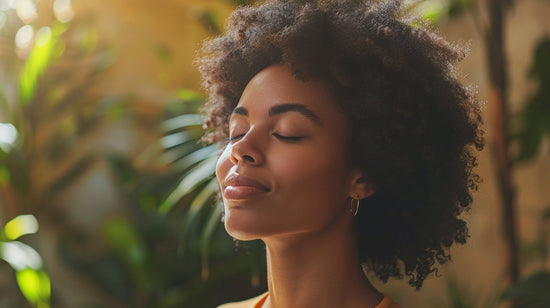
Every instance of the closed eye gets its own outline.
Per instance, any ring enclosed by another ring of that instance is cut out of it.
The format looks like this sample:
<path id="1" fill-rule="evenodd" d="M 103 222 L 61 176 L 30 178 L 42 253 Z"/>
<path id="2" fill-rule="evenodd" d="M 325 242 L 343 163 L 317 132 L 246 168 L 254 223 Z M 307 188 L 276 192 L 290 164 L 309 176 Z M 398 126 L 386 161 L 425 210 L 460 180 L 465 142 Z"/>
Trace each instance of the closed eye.
<path id="1" fill-rule="evenodd" d="M 246 134 L 241 134 L 237 135 L 233 137 L 228 138 L 227 137 L 226 142 L 232 142 L 237 140 L 243 137 Z"/>
<path id="2" fill-rule="evenodd" d="M 285 136 L 275 133 L 271 134 L 278 139 L 287 142 L 296 142 L 300 141 L 306 137 L 302 136 Z"/>

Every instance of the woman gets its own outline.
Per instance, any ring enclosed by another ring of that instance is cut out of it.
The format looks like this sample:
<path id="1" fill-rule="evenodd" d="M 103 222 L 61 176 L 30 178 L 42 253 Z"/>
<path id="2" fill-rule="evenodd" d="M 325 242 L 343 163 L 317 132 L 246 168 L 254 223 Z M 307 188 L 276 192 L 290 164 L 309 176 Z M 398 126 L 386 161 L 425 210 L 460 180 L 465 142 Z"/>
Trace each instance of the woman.
<path id="1" fill-rule="evenodd" d="M 448 251 L 454 242 L 464 243 L 468 235 L 466 223 L 458 217 L 471 203 L 471 191 L 477 188 L 478 176 L 472 171 L 476 164 L 474 152 L 483 148 L 479 106 L 470 90 L 459 83 L 453 75 L 453 65 L 464 56 L 463 52 L 424 28 L 418 22 L 401 18 L 400 1 L 268 1 L 260 6 L 239 8 L 232 14 L 226 34 L 206 43 L 198 62 L 208 94 L 206 127 L 211 130 L 205 139 L 210 142 L 226 140 L 216 171 L 224 202 L 226 231 L 241 241 L 260 239 L 267 245 L 268 292 L 249 300 L 220 307 L 365 307 L 394 308 L 400 306 L 374 288 L 365 276 L 364 269 L 384 281 L 391 277 L 401 279 L 408 275 L 410 285 L 419 289 L 426 277 L 451 258 Z"/>

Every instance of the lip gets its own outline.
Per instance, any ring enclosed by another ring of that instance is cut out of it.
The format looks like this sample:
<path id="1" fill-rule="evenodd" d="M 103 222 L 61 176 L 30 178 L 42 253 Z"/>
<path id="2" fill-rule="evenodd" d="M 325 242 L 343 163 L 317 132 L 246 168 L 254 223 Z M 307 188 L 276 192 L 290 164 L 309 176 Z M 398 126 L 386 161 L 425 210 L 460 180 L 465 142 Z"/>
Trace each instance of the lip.
<path id="1" fill-rule="evenodd" d="M 255 179 L 251 177 L 240 174 L 234 173 L 229 173 L 223 182 L 224 186 L 223 194 L 226 199 L 241 200 L 248 199 L 269 192 L 270 190 L 269 186 L 266 185 Z"/>

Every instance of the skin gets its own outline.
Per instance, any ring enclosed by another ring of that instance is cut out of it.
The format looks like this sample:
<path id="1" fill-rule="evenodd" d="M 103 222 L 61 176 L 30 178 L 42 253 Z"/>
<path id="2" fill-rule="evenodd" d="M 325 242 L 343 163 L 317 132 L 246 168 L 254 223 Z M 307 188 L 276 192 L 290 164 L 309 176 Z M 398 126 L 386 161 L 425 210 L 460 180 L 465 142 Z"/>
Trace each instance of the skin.
<path id="1" fill-rule="evenodd" d="M 375 188 L 364 180 L 362 172 L 350 165 L 347 145 L 350 126 L 324 81 L 314 79 L 304 82 L 295 78 L 285 66 L 273 65 L 263 70 L 251 79 L 229 121 L 230 140 L 217 163 L 216 174 L 222 190 L 225 212 L 225 227 L 230 235 L 240 240 L 262 239 L 267 247 L 269 297 L 263 307 L 374 307 L 383 297 L 369 282 L 360 268 L 353 231 L 353 219 L 348 206 L 351 199 L 364 198 L 374 193 Z"/>

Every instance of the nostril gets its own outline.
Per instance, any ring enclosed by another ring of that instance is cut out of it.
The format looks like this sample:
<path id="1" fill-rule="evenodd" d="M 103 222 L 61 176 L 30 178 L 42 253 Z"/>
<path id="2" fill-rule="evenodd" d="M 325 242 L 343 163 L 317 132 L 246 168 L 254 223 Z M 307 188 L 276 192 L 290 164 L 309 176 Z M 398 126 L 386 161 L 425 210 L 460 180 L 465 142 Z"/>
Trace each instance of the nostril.
<path id="1" fill-rule="evenodd" d="M 236 157 L 232 154 L 230 155 L 230 159 L 233 164 L 237 164 L 238 161 Z"/>
<path id="2" fill-rule="evenodd" d="M 249 162 L 253 163 L 255 162 L 254 158 L 248 155 L 244 155 L 243 158 L 245 160 Z"/>

